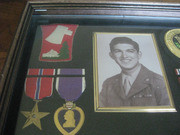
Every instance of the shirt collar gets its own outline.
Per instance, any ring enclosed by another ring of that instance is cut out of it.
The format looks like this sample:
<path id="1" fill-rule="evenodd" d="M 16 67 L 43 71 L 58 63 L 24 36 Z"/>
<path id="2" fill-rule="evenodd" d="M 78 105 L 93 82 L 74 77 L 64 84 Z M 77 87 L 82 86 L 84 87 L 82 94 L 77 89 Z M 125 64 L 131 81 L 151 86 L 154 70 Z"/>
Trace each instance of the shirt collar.
<path id="1" fill-rule="evenodd" d="M 124 84 L 124 81 L 126 77 L 129 81 L 130 81 L 131 87 L 137 77 L 139 73 L 141 68 L 141 63 L 139 67 L 138 65 L 138 67 L 135 71 L 130 74 L 126 74 L 122 72 L 122 84 Z"/>

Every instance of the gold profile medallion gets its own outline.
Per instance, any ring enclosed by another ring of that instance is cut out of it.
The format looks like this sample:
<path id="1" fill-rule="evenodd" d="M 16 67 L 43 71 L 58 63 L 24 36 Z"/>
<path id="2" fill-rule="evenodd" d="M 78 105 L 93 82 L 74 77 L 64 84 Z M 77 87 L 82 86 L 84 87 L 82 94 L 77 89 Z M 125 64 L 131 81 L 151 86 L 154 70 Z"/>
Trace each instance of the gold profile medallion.
<path id="1" fill-rule="evenodd" d="M 60 132 L 64 135 L 74 135 L 79 131 L 83 124 L 85 119 L 85 116 L 83 110 L 71 102 L 67 102 L 66 104 L 61 107 L 57 109 L 54 115 L 54 121 L 56 126 Z"/>
<path id="2" fill-rule="evenodd" d="M 180 58 L 180 29 L 174 29 L 170 30 L 166 33 L 164 39 L 165 37 L 165 41 L 166 45 L 168 48 L 173 54 L 179 58 Z"/>
<path id="3" fill-rule="evenodd" d="M 75 135 L 81 128 L 83 124 L 85 119 L 85 115 L 82 109 L 81 108 L 76 106 L 73 102 L 77 100 L 85 90 L 85 73 L 84 69 L 58 69 L 57 75 L 58 73 L 60 76 L 56 78 L 56 89 L 61 98 L 65 100 L 66 102 L 63 106 L 57 109 L 54 115 L 54 122 L 58 130 L 64 135 Z M 66 75 L 68 76 L 63 76 Z"/>

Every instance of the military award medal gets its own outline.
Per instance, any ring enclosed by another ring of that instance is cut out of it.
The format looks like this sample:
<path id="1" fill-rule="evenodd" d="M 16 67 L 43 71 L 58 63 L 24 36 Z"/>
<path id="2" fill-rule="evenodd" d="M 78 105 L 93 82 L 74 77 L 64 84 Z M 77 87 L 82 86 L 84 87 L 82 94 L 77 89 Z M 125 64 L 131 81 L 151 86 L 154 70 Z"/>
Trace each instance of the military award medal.
<path id="1" fill-rule="evenodd" d="M 180 58 L 180 29 L 171 29 L 173 30 L 169 30 L 165 35 L 165 41 L 166 45 L 171 52 L 176 56 L 179 58 Z"/>
<path id="2" fill-rule="evenodd" d="M 43 25 L 41 26 L 42 34 L 42 41 L 41 50 L 39 58 L 40 61 L 59 62 L 62 61 L 70 61 L 72 58 L 72 51 L 73 39 L 78 25 L 68 24 L 55 24 L 51 25 Z"/>
<path id="3" fill-rule="evenodd" d="M 46 112 L 39 112 L 38 107 L 38 102 L 40 102 L 43 98 L 48 97 L 49 97 L 52 95 L 53 87 L 53 83 L 54 77 L 53 79 L 52 75 L 54 75 L 55 71 L 54 69 L 29 69 L 28 72 L 25 83 L 25 94 L 36 102 L 34 107 L 33 107 L 32 111 L 21 111 L 21 112 L 27 119 L 23 127 L 24 128 L 32 124 L 33 124 L 41 130 L 42 130 L 40 119 L 48 115 L 50 113 Z M 52 77 L 43 77 L 45 76 L 50 76 Z"/>
<path id="4" fill-rule="evenodd" d="M 56 126 L 60 132 L 64 135 L 74 135 L 79 131 L 82 126 L 84 122 L 85 116 L 83 110 L 79 107 L 76 106 L 73 102 L 77 100 L 81 95 L 83 92 L 85 88 L 85 76 L 84 69 L 58 69 L 57 74 L 58 77 L 56 79 L 56 89 L 61 98 L 62 98 L 67 102 L 63 106 L 57 109 L 54 115 L 54 121 Z"/>

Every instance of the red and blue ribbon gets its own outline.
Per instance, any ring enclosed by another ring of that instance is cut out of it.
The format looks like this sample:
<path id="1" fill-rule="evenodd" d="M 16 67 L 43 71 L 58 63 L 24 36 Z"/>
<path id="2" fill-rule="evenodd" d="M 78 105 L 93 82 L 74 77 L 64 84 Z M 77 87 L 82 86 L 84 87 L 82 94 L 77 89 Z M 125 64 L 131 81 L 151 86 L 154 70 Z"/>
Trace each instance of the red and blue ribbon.
<path id="1" fill-rule="evenodd" d="M 53 85 L 54 77 L 51 76 L 54 75 L 55 71 L 55 69 L 29 69 L 28 72 L 25 83 L 25 92 L 27 96 L 33 99 L 40 100 L 46 97 L 50 97 L 52 94 L 53 89 Z"/>

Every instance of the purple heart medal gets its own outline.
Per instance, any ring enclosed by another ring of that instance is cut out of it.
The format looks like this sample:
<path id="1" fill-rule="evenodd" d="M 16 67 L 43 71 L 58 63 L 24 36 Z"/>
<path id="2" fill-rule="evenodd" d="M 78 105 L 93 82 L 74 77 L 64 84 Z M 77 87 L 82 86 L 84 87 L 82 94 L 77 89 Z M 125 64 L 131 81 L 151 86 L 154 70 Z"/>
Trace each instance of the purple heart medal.
<path id="1" fill-rule="evenodd" d="M 73 102 L 77 100 L 81 95 L 85 89 L 85 70 L 83 69 L 58 69 L 57 72 L 57 76 L 60 76 L 56 78 L 56 89 L 61 98 L 65 99 L 66 103 L 61 107 L 57 109 L 54 115 L 54 121 L 56 126 L 60 132 L 64 135 L 74 135 L 79 131 L 82 126 L 84 122 L 85 116 L 83 110 L 79 107 L 76 106 Z"/>

